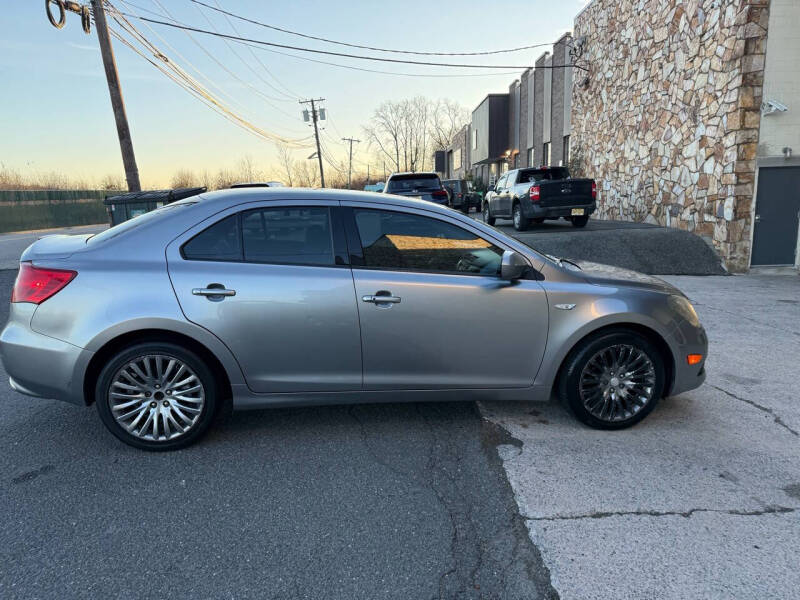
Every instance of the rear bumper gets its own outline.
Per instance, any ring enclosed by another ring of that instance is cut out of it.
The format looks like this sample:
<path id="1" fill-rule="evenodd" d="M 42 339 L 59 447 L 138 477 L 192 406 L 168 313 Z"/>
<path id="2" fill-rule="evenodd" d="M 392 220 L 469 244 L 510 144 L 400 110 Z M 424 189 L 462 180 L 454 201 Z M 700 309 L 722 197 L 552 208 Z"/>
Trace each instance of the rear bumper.
<path id="1" fill-rule="evenodd" d="M 543 206 L 537 203 L 527 202 L 523 202 L 523 210 L 527 218 L 553 218 L 566 217 L 571 216 L 572 209 L 584 209 L 584 214 L 588 216 L 595 212 L 596 208 L 596 203 L 592 202 L 588 204 L 579 204 L 564 206 Z"/>
<path id="2" fill-rule="evenodd" d="M 29 325 L 37 305 L 25 303 L 16 303 L 11 305 L 11 309 L 8 323 L 0 335 L 0 355 L 12 388 L 21 393 L 36 397 L 57 399 L 80 405 L 85 405 L 83 390 L 83 375 L 92 355 L 90 351 L 33 331 Z"/>

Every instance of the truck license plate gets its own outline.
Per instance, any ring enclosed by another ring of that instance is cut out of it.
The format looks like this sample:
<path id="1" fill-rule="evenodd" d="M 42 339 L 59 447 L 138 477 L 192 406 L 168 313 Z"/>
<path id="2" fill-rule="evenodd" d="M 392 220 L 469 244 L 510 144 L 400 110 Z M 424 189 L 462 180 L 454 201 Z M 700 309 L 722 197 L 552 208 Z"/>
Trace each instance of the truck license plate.
<path id="1" fill-rule="evenodd" d="M 571 215 L 574 216 L 583 216 L 584 214 L 584 209 L 582 208 L 576 208 L 571 210 Z"/>

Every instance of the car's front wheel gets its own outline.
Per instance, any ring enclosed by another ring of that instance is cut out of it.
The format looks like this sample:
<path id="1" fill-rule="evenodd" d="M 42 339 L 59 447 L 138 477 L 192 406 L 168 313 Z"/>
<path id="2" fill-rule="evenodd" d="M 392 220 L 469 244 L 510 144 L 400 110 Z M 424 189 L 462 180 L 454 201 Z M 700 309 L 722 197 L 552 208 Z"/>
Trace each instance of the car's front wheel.
<path id="1" fill-rule="evenodd" d="M 567 358 L 559 376 L 558 393 L 579 420 L 596 429 L 619 429 L 631 426 L 640 421 L 651 412 L 663 394 L 665 383 L 665 371 L 663 359 L 657 347 L 646 338 L 636 332 L 622 330 L 603 333 L 587 339 L 571 352 Z"/>
<path id="2" fill-rule="evenodd" d="M 495 223 L 495 218 L 491 216 L 491 212 L 490 210 L 488 201 L 484 203 L 483 214 L 483 219 L 486 224 L 493 226 Z"/>
<path id="3" fill-rule="evenodd" d="M 95 395 L 98 412 L 103 423 L 117 438 L 134 447 L 149 450 L 174 450 L 188 446 L 202 436 L 212 423 L 218 404 L 217 386 L 213 373 L 198 355 L 176 344 L 165 342 L 147 342 L 125 348 L 110 358 L 101 371 L 96 384 Z"/>

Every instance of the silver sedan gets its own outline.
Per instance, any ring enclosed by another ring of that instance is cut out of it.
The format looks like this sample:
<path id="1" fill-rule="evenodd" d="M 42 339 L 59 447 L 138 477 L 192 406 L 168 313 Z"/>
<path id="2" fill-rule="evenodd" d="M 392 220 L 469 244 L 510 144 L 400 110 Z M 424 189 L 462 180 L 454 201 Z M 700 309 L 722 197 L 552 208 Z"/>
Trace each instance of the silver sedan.
<path id="1" fill-rule="evenodd" d="M 398 196 L 351 192 L 253 188 L 208 193 L 165 206 L 96 235 L 48 236 L 25 249 L 13 293 L 9 321 L 0 337 L 0 354 L 14 390 L 33 396 L 59 399 L 81 406 L 96 404 L 102 422 L 119 440 L 151 451 L 180 448 L 197 440 L 225 410 L 340 403 L 448 400 L 548 400 L 555 391 L 580 420 L 592 427 L 618 430 L 643 419 L 662 397 L 695 388 L 703 382 L 708 339 L 691 304 L 679 290 L 656 278 L 592 263 L 575 263 L 541 254 L 493 228 L 447 208 Z"/>

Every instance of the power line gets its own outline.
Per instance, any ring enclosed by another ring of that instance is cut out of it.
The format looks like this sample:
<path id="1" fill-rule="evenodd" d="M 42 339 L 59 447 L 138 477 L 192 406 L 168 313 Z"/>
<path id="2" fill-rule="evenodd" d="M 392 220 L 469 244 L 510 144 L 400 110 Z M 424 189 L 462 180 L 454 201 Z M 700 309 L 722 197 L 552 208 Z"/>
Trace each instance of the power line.
<path id="1" fill-rule="evenodd" d="M 526 65 L 522 66 L 448 63 L 409 60 L 367 56 L 321 50 L 307 48 L 289 45 L 215 32 L 183 24 L 172 23 L 156 19 L 122 13 L 122 14 L 148 22 L 173 28 L 196 32 L 207 35 L 268 46 L 305 52 L 380 62 L 442 67 L 480 69 L 511 69 L 524 70 L 532 67 L 532 65 Z M 569 67 L 584 68 L 577 65 L 545 65 L 537 68 L 553 69 Z"/>
<path id="2" fill-rule="evenodd" d="M 272 141 L 278 141 L 294 148 L 307 148 L 310 144 L 304 143 L 308 138 L 293 139 L 284 137 L 267 131 L 255 125 L 234 111 L 213 95 L 200 83 L 169 58 L 145 37 L 122 16 L 117 9 L 109 4 L 110 14 L 117 24 L 152 56 L 152 60 L 119 32 L 111 29 L 112 35 L 158 69 L 174 82 L 200 100 L 205 104 L 237 125 L 264 139 Z"/>
<path id="3" fill-rule="evenodd" d="M 266 28 L 288 34 L 308 39 L 349 47 L 383 52 L 427 56 L 474 56 L 491 55 L 516 52 L 541 47 L 554 45 L 549 43 L 522 46 L 514 48 L 486 51 L 464 52 L 439 52 L 403 50 L 383 48 L 338 41 L 294 31 L 272 25 L 227 11 L 219 7 L 215 8 L 199 0 L 190 0 L 196 4 L 201 5 L 231 17 Z"/>

